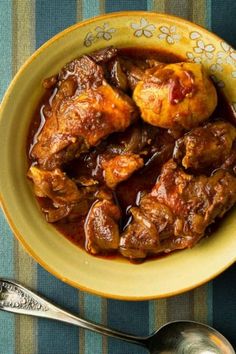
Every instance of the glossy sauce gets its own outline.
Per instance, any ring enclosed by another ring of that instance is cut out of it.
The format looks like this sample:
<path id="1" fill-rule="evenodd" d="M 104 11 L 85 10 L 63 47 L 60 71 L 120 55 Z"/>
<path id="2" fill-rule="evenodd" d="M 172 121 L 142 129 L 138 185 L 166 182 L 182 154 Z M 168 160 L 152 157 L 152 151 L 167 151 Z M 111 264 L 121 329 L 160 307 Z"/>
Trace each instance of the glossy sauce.
<path id="1" fill-rule="evenodd" d="M 132 206 L 139 205 L 141 195 L 151 190 L 160 173 L 162 165 L 172 156 L 174 145 L 174 139 L 166 130 L 153 127 L 157 132 L 154 145 L 149 150 L 144 158 L 145 166 L 135 173 L 127 180 L 118 185 L 114 194 L 114 198 L 120 207 L 122 212 L 122 220 L 120 226 L 121 230 L 127 227 L 131 220 L 129 210 Z M 115 141 L 120 139 L 120 133 L 114 133 L 97 147 L 93 148 L 90 152 L 81 154 L 79 158 L 74 160 L 63 167 L 63 169 L 71 178 L 86 177 L 91 178 L 91 176 L 98 180 L 102 184 L 104 183 L 102 171 L 100 164 L 100 155 L 106 151 L 108 145 Z M 35 113 L 29 130 L 27 152 L 30 152 L 35 140 L 45 121 L 44 113 L 50 106 L 50 102 L 55 92 L 53 88 L 48 88 Z M 177 56 L 169 53 L 146 49 L 130 48 L 119 49 L 119 54 L 126 58 L 135 59 L 144 59 L 148 58 L 170 63 L 183 61 L 183 58 Z M 84 249 L 84 227 L 85 217 L 82 217 L 74 222 L 66 222 L 61 221 L 53 224 L 68 239 Z M 236 125 L 236 118 L 234 112 L 223 95 L 218 90 L 218 106 L 210 119 L 224 118 Z M 38 198 L 41 207 L 44 208 L 50 204 L 50 200 L 46 198 Z M 118 257 L 118 254 L 105 256 L 111 258 Z M 35 163 L 29 157 L 29 164 Z M 121 133 L 125 136 L 126 133 Z"/>

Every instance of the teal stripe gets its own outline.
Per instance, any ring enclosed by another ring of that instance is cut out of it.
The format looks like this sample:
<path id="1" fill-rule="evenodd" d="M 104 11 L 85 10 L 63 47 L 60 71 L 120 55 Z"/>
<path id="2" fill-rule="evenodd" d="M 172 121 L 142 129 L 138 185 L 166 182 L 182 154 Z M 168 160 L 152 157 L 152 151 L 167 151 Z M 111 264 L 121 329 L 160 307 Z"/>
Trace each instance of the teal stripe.
<path id="1" fill-rule="evenodd" d="M 11 62 L 12 52 L 12 9 L 11 2 L 7 0 L 1 0 L 0 3 L 0 15 L 1 13 L 0 20 L 0 56 L 1 54 L 0 67 L 1 78 L 0 87 L 0 102 L 6 89 L 9 83 L 12 76 L 12 66 Z"/>
<path id="2" fill-rule="evenodd" d="M 83 314 L 84 318 L 93 321 L 97 323 L 102 323 L 102 300 L 100 297 L 94 296 L 83 292 L 83 306 L 84 304 Z M 84 338 L 84 354 L 98 353 L 102 353 L 103 340 L 101 335 L 89 331 L 85 331 Z M 83 19 L 85 19 L 99 15 L 100 11 L 100 2 L 96 0 L 92 0 L 88 1 L 84 0 L 82 2 L 82 15 Z M 96 347 L 96 352 L 95 350 Z"/>
<path id="3" fill-rule="evenodd" d="M 100 11 L 99 6 L 99 1 L 97 0 L 93 0 L 87 1 L 89 0 L 83 0 L 82 5 L 82 13 L 83 19 L 85 19 L 96 16 L 98 15 Z"/>
<path id="4" fill-rule="evenodd" d="M 36 46 L 38 47 L 48 39 L 65 28 L 75 23 L 77 10 L 76 0 L 64 1 L 50 0 L 50 3 L 46 0 L 36 0 Z M 63 353 L 78 354 L 79 350 L 79 332 L 76 327 L 72 327 L 62 323 L 39 319 L 37 332 L 38 336 L 38 350 L 37 354 L 59 354 Z M 37 270 L 37 285 L 38 291 L 61 306 L 78 313 L 78 291 L 75 289 L 63 283 L 51 275 L 38 265 Z"/>
<path id="5" fill-rule="evenodd" d="M 105 7 L 105 11 L 108 12 L 122 11 L 131 10 L 147 10 L 147 0 L 119 0 L 121 1 L 106 0 Z"/>
<path id="6" fill-rule="evenodd" d="M 102 306 L 102 298 L 85 293 L 84 294 L 84 317 L 87 319 L 97 323 L 102 323 L 102 314 L 101 310 Z M 99 353 L 103 352 L 102 351 L 102 336 L 98 334 L 92 332 L 86 331 L 85 334 L 85 343 L 84 354 Z M 96 353 L 94 350 L 96 347 Z"/>
<path id="7" fill-rule="evenodd" d="M 226 337 L 230 341 L 234 348 L 236 348 L 236 332 L 235 328 L 236 308 L 236 288 L 235 284 L 236 274 L 236 265 L 233 265 L 225 272 L 218 277 L 213 283 L 213 304 L 214 308 L 213 317 L 213 324 L 215 328 L 222 332 Z"/>
<path id="8" fill-rule="evenodd" d="M 1 0 L 0 3 L 0 55 L 0 72 L 1 76 L 0 89 L 0 102 L 12 76 L 12 42 L 12 9 L 11 2 L 7 0 Z M 14 278 L 14 262 L 13 258 L 14 250 L 14 239 L 1 210 L 0 211 L 0 277 L 10 278 Z M 2 312 L 0 312 L 0 353 L 12 354 L 15 353 L 15 344 L 13 339 L 15 336 L 15 320 L 14 315 Z"/>
<path id="9" fill-rule="evenodd" d="M 129 333 L 139 335 L 149 335 L 149 305 L 148 301 L 138 302 L 132 302 L 112 300 L 108 300 L 107 307 L 107 323 L 109 327 Z M 122 354 L 126 353 L 133 354 L 143 354 L 148 352 L 144 348 L 128 343 L 117 340 L 112 338 L 108 338 L 108 354 Z"/>
<path id="10" fill-rule="evenodd" d="M 13 236 L 0 209 L 0 225 L 1 229 L 0 240 L 0 277 L 7 278 L 14 278 L 14 262 L 13 257 L 14 241 Z M 15 339 L 15 319 L 13 314 L 5 313 L 0 311 L 0 354 L 14 354 L 15 352 L 14 337 Z"/>
<path id="11" fill-rule="evenodd" d="M 225 40 L 229 43 L 235 47 L 236 47 L 236 4 L 235 0 L 227 0 L 223 1 L 212 1 L 212 12 L 211 21 L 212 25 L 211 27 L 212 31 L 216 33 Z"/>
<path id="12" fill-rule="evenodd" d="M 79 342 L 78 329 L 77 327 L 54 321 L 42 319 L 38 319 L 38 350 L 37 354 L 78 354 L 79 348 Z M 44 296 L 60 306 L 75 313 L 78 312 L 78 291 L 55 278 L 38 265 L 37 274 L 37 286 L 38 292 L 44 295 Z"/>
<path id="13" fill-rule="evenodd" d="M 208 310 L 207 323 L 210 325 L 212 325 L 213 321 L 213 282 L 209 282 L 207 286 L 207 306 Z"/>
<path id="14" fill-rule="evenodd" d="M 37 47 L 41 46 L 43 43 L 56 34 L 66 28 L 70 26 L 76 22 L 76 15 L 77 11 L 76 0 L 66 0 L 68 1 L 60 0 L 36 0 L 36 35 Z"/>
<path id="15" fill-rule="evenodd" d="M 148 11 L 152 11 L 153 9 L 153 0 L 147 0 L 147 9 Z"/>
<path id="16" fill-rule="evenodd" d="M 212 0 L 206 0 L 206 25 L 209 30 L 211 30 L 211 25 L 212 9 Z"/>

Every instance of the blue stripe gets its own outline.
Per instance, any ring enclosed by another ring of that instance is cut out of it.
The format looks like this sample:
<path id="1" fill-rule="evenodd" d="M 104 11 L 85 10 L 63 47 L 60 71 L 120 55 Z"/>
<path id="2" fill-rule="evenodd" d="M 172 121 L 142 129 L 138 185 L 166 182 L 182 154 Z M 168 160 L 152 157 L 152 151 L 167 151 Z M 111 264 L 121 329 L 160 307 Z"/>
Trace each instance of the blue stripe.
<path id="1" fill-rule="evenodd" d="M 236 20 L 235 22 L 236 14 L 236 4 L 235 0 L 228 0 L 226 1 L 212 1 L 212 14 L 211 18 L 212 24 L 212 31 L 216 33 L 228 42 L 235 47 L 236 47 Z"/>
<path id="2" fill-rule="evenodd" d="M 37 354 L 63 354 L 67 353 L 74 354 L 78 354 L 79 343 L 78 328 L 63 323 L 51 321 L 52 320 L 38 319 L 38 350 Z M 38 265 L 37 274 L 37 286 L 38 292 L 62 307 L 73 312 L 78 312 L 78 291 L 55 278 Z"/>
<path id="3" fill-rule="evenodd" d="M 235 265 L 218 277 L 213 283 L 213 326 L 223 334 L 230 341 L 232 345 L 236 348 L 235 324 L 236 314 L 236 287 L 235 283 L 236 275 L 236 265 Z"/>
<path id="4" fill-rule="evenodd" d="M 110 0 L 106 0 L 105 7 L 105 11 L 109 13 L 110 12 L 122 11 L 129 10 L 147 10 L 147 0 L 122 0 L 118 1 Z"/>
<path id="5" fill-rule="evenodd" d="M 12 9 L 11 2 L 7 0 L 2 0 L 0 3 L 0 32 L 1 36 L 0 45 L 0 71 L 1 75 L 0 92 L 0 102 L 12 76 L 12 42 Z M 10 278 L 14 278 L 14 260 L 13 256 L 14 252 L 14 238 L 9 228 L 1 210 L 0 211 L 0 277 Z M 15 319 L 13 314 L 0 312 L 0 322 L 1 326 L 0 335 L 0 353 L 14 354 L 15 350 Z"/>
<path id="6" fill-rule="evenodd" d="M 101 310 L 102 304 L 102 298 L 85 293 L 84 293 L 84 317 L 88 320 L 90 320 L 97 323 L 101 323 L 102 321 L 102 314 Z M 89 331 L 85 331 L 85 343 L 84 354 L 98 353 L 102 352 L 102 336 L 98 334 Z M 95 349 L 96 347 L 96 351 L 95 353 Z"/>
<path id="7" fill-rule="evenodd" d="M 82 13 L 83 19 L 87 19 L 88 18 L 93 17 L 99 14 L 100 10 L 99 5 L 99 1 L 97 0 L 93 0 L 87 1 L 89 0 L 83 0 L 82 5 Z"/>
<path id="8" fill-rule="evenodd" d="M 56 34 L 66 28 L 70 26 L 76 22 L 76 13 L 77 11 L 76 0 L 62 1 L 64 0 L 36 0 L 36 39 L 37 47 L 41 46 L 43 43 Z"/>
<path id="9" fill-rule="evenodd" d="M 139 335 L 145 335 L 149 334 L 149 304 L 147 301 L 143 302 L 131 302 L 112 300 L 108 300 L 107 309 L 107 317 L 108 327 L 109 327 L 129 333 Z M 122 354 L 126 353 L 133 354 L 143 354 L 148 352 L 144 348 L 131 344 L 120 341 L 115 339 L 109 338 L 108 341 L 108 353 L 115 354 Z"/>
<path id="10" fill-rule="evenodd" d="M 76 0 L 64 1 L 50 0 L 50 6 L 48 0 L 36 0 L 36 46 L 38 47 L 52 36 L 76 22 Z M 38 322 L 38 354 L 58 354 L 63 353 L 77 354 L 79 349 L 79 332 L 77 328 L 61 323 L 40 319 Z M 78 291 L 53 277 L 39 266 L 37 267 L 37 275 L 38 291 L 62 306 L 70 309 L 74 311 L 78 311 Z"/>

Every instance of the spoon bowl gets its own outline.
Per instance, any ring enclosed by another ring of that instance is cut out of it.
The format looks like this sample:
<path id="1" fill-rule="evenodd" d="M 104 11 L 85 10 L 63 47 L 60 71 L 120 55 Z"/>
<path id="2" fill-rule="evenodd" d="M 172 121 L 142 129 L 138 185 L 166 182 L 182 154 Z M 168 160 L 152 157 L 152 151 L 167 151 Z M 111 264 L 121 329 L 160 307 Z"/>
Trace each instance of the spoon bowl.
<path id="1" fill-rule="evenodd" d="M 101 325 L 86 321 L 54 305 L 40 296 L 19 284 L 15 282 L 3 279 L 0 279 L 0 310 L 46 318 L 57 320 L 82 327 L 104 335 L 109 336 L 130 342 L 144 347 L 148 349 L 150 354 L 209 354 L 213 353 L 220 354 L 236 354 L 233 348 L 226 338 L 214 329 L 206 325 L 192 321 L 179 321 L 169 322 L 151 335 L 144 337 L 137 336 L 113 330 Z"/>

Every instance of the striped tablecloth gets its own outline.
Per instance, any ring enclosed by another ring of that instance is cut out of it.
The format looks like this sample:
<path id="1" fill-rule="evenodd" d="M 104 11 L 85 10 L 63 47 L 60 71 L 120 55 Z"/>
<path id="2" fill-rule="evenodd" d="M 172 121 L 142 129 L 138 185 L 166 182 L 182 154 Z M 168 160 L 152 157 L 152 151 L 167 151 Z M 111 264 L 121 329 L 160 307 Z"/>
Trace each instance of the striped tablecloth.
<path id="1" fill-rule="evenodd" d="M 70 310 L 86 318 L 118 329 L 141 335 L 147 334 L 168 321 L 182 319 L 191 319 L 207 323 L 222 331 L 236 347 L 236 266 L 234 265 L 215 280 L 197 289 L 175 297 L 155 301 L 131 302 L 110 300 L 82 292 L 64 284 L 48 273 L 31 259 L 15 240 L 1 212 L 0 213 L 0 277 L 6 277 L 20 281 L 39 291 L 50 299 Z M 81 20 L 100 14 L 123 10 L 149 10 L 179 15 L 208 28 L 226 40 L 232 45 L 236 47 L 236 0 L 230 0 L 80 0 L 0 0 L 0 99 L 11 79 L 19 67 L 32 52 L 52 36 L 67 27 Z M 0 354 L 110 354 L 137 354 L 146 352 L 142 349 L 116 340 L 104 338 L 98 335 L 63 324 L 41 319 L 37 319 L 4 313 L 0 313 Z"/>

